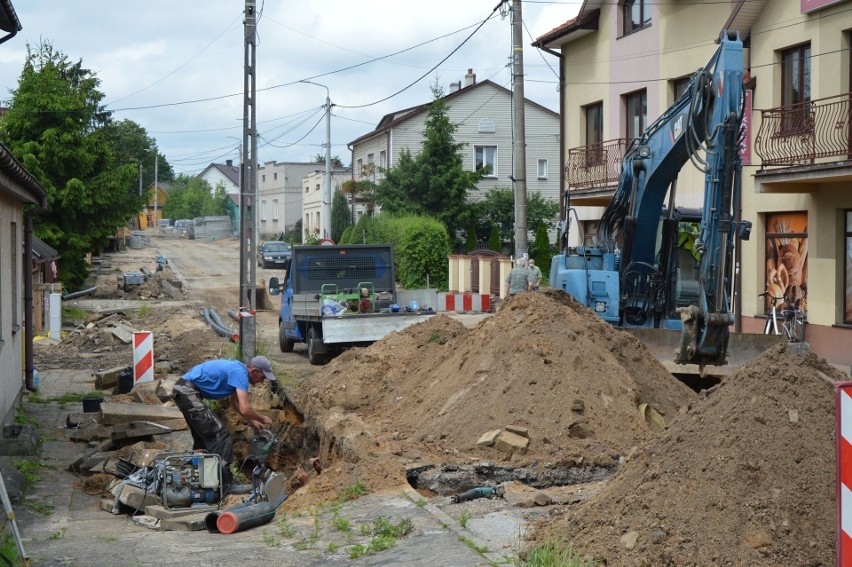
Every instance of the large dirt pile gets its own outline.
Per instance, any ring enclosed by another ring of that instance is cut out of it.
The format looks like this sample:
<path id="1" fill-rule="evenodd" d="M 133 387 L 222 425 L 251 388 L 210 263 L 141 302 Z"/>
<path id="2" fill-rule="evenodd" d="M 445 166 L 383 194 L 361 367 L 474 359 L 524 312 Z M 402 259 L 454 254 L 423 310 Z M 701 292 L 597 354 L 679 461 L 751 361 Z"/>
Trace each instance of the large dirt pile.
<path id="1" fill-rule="evenodd" d="M 564 293 L 556 290 L 520 295 L 504 303 L 499 312 L 469 330 L 454 320 L 440 314 L 363 349 L 345 352 L 293 393 L 313 420 L 334 439 L 323 446 L 323 459 L 363 466 L 388 457 L 383 467 L 405 468 L 428 464 L 491 462 L 525 466 L 616 466 L 622 457 L 656 435 L 637 409 L 648 403 L 668 421 L 687 411 L 698 396 L 668 373 L 632 335 L 618 331 Z M 479 447 L 476 442 L 484 433 L 509 426 L 527 428 L 530 442 L 526 452 L 507 453 L 494 447 Z M 360 473 L 360 477 L 377 490 L 387 480 Z M 383 476 L 396 480 L 401 476 L 384 471 Z"/>
<path id="2" fill-rule="evenodd" d="M 813 354 L 802 357 L 785 352 L 783 346 L 769 350 L 722 383 L 701 405 L 635 454 L 596 497 L 550 525 L 549 532 L 573 544 L 576 551 L 616 565 L 650 566 L 795 565 L 803 566 L 834 565 L 835 552 L 835 417 L 833 381 L 847 378 Z"/>

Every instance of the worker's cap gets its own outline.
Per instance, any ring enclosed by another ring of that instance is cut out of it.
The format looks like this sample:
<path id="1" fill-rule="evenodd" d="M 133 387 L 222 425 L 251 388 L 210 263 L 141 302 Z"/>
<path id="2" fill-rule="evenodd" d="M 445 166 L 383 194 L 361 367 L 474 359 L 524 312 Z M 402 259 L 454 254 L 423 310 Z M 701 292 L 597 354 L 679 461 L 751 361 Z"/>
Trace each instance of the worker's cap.
<path id="1" fill-rule="evenodd" d="M 272 372 L 271 365 L 269 361 L 266 357 L 262 356 L 255 356 L 249 363 L 249 365 L 262 371 L 264 375 L 267 380 L 275 381 L 276 379 Z"/>

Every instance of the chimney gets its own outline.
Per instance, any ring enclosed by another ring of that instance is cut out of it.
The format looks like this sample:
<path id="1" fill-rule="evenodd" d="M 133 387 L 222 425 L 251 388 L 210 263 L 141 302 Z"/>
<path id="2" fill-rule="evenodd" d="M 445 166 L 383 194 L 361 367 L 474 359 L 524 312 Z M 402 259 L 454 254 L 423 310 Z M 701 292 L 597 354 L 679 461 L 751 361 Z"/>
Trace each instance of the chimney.
<path id="1" fill-rule="evenodd" d="M 461 81 L 457 82 L 450 83 L 450 87 L 449 90 L 450 94 L 457 92 L 461 89 Z"/>
<path id="2" fill-rule="evenodd" d="M 231 159 L 227 159 L 226 161 L 226 165 L 230 167 L 234 166 L 233 165 L 233 160 Z"/>
<path id="3" fill-rule="evenodd" d="M 472 69 L 468 69 L 468 71 L 466 75 L 465 76 L 465 81 L 464 86 L 467 87 L 474 85 L 476 82 L 476 76 L 473 72 Z"/>

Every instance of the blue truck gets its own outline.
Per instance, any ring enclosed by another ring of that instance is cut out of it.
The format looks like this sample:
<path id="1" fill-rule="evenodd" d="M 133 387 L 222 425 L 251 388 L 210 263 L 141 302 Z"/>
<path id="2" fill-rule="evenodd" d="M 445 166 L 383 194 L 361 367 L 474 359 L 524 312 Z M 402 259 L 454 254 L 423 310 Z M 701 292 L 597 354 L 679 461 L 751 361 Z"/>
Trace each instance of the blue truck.
<path id="1" fill-rule="evenodd" d="M 294 246 L 283 281 L 273 276 L 269 281 L 269 294 L 282 296 L 279 318 L 279 346 L 282 352 L 293 352 L 295 343 L 306 343 L 309 362 L 313 365 L 323 365 L 344 349 L 355 346 L 367 346 L 391 333 L 422 321 L 435 312 L 414 302 L 403 306 L 398 305 L 392 244 L 370 244 L 366 245 L 334 245 Z"/>

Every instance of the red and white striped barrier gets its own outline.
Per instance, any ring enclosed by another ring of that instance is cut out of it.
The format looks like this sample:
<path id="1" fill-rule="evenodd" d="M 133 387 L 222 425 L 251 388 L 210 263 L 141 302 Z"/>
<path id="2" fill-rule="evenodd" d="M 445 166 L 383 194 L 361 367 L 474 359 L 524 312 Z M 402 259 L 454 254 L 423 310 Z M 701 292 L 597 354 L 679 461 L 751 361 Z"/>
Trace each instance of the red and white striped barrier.
<path id="1" fill-rule="evenodd" d="M 486 294 L 463 293 L 459 294 L 439 293 L 437 312 L 456 312 L 463 313 L 467 312 L 480 313 L 490 312 L 490 296 Z"/>
<path id="2" fill-rule="evenodd" d="M 138 332 L 133 332 L 133 345 L 134 385 L 143 382 L 152 382 L 154 378 L 153 339 L 153 333 L 148 331 L 142 331 Z"/>
<path id="3" fill-rule="evenodd" d="M 836 475 L 837 529 L 837 565 L 843 567 L 852 566 L 852 381 L 836 383 L 837 400 L 836 405 L 836 438 L 837 452 L 836 461 L 837 471 Z"/>

